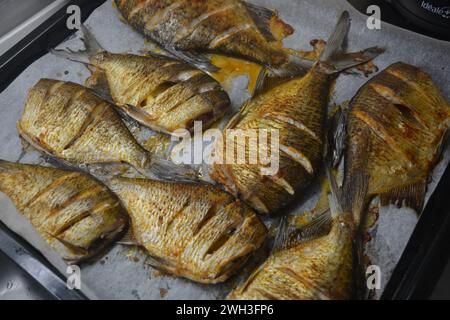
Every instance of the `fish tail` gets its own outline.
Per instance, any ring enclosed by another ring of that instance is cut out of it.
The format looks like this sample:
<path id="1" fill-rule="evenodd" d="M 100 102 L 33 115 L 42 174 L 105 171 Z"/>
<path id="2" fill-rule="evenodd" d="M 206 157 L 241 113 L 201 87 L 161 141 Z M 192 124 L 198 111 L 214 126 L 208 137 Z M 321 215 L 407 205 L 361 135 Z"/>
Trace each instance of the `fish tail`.
<path id="1" fill-rule="evenodd" d="M 319 58 L 319 64 L 324 72 L 331 74 L 339 73 L 346 70 L 368 62 L 385 52 L 385 48 L 376 47 L 372 47 L 356 53 L 344 53 L 344 46 L 346 42 L 351 25 L 350 15 L 348 11 L 344 11 L 341 16 L 337 24 L 333 33 L 330 37 L 325 48 Z"/>
<path id="2" fill-rule="evenodd" d="M 55 55 L 72 61 L 79 62 L 85 64 L 91 64 L 91 58 L 100 52 L 104 52 L 105 51 L 98 42 L 91 32 L 82 23 L 80 30 L 82 31 L 82 35 L 81 39 L 85 46 L 85 50 L 75 51 L 71 50 L 69 47 L 64 50 L 54 49 L 50 49 L 49 52 Z"/>

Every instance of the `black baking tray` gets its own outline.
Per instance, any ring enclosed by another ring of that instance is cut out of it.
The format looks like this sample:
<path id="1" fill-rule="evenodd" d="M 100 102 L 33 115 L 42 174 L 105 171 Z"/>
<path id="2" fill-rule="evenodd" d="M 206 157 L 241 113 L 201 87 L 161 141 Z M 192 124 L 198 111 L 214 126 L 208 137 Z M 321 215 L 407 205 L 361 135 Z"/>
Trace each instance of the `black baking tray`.
<path id="1" fill-rule="evenodd" d="M 383 294 L 381 299 L 428 299 L 449 258 L 450 248 L 450 197 L 448 193 L 450 189 L 450 165 L 446 170 L 422 215 L 400 260 Z M 47 53 L 48 49 L 57 45 L 73 34 L 74 32 L 67 29 L 66 24 L 67 17 L 66 6 L 56 13 L 0 58 L 0 93 L 26 68 L 37 59 Z M 78 5 L 82 10 L 82 17 L 83 21 L 99 6 L 107 0 L 74 0 L 68 3 Z M 26 241 L 19 237 L 21 241 Z"/>

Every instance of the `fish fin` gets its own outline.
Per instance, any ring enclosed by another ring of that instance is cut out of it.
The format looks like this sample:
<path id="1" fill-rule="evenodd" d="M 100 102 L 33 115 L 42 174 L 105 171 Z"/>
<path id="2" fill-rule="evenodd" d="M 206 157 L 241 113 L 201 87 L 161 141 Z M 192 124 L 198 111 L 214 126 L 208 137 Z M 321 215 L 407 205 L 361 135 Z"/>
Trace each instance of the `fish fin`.
<path id="1" fill-rule="evenodd" d="M 90 55 L 86 52 L 88 51 L 76 51 L 78 52 L 73 51 L 69 48 L 64 49 L 66 50 L 56 49 L 49 49 L 49 52 L 54 55 L 71 61 L 82 63 L 86 65 L 90 65 Z"/>
<path id="2" fill-rule="evenodd" d="M 246 114 L 248 110 L 248 108 L 253 104 L 249 103 L 253 100 L 251 99 L 250 99 L 243 103 L 243 104 L 238 112 L 233 115 L 228 123 L 225 128 L 226 129 L 232 129 L 236 127 L 236 126 L 240 121 Z"/>
<path id="3" fill-rule="evenodd" d="M 205 72 L 212 73 L 219 71 L 219 68 L 212 63 L 209 57 L 203 54 L 196 52 L 180 51 L 172 47 L 163 47 L 167 52 L 173 56 L 187 63 L 192 65 Z"/>
<path id="4" fill-rule="evenodd" d="M 264 66 L 260 71 L 258 75 L 255 86 L 252 93 L 252 98 L 253 98 L 260 94 L 264 91 L 266 79 L 267 75 L 268 75 L 267 70 Z"/>
<path id="5" fill-rule="evenodd" d="M 424 200 L 427 189 L 427 180 L 421 180 L 416 183 L 400 188 L 396 188 L 390 191 L 380 195 L 381 205 L 384 206 L 391 204 L 395 204 L 400 207 L 404 206 L 403 205 L 416 211 L 419 216 L 422 212 L 424 204 Z"/>
<path id="6" fill-rule="evenodd" d="M 72 61 L 79 62 L 85 64 L 90 65 L 91 63 L 90 59 L 98 53 L 105 51 L 100 45 L 95 38 L 91 32 L 82 24 L 80 29 L 82 33 L 80 40 L 81 39 L 85 46 L 85 50 L 76 51 L 76 52 L 67 47 L 65 50 L 53 49 L 49 50 L 52 54 Z"/>
<path id="7" fill-rule="evenodd" d="M 276 41 L 276 39 L 272 32 L 271 27 L 271 23 L 272 19 L 278 16 L 277 12 L 273 10 L 254 4 L 244 1 L 242 1 L 243 4 L 252 18 L 259 31 L 263 34 L 267 41 L 271 42 Z"/>
<path id="8" fill-rule="evenodd" d="M 154 131 L 161 132 L 163 132 L 162 128 L 157 128 L 152 122 L 153 119 L 143 110 L 142 109 L 132 105 L 128 104 L 118 105 L 116 104 L 121 114 L 132 119 L 136 121 L 142 125 Z"/>
<path id="9" fill-rule="evenodd" d="M 99 44 L 97 40 L 92 33 L 87 27 L 82 24 L 81 25 L 80 30 L 82 31 L 82 35 L 81 39 L 85 45 L 86 51 L 93 55 L 99 52 L 101 52 L 105 51 L 101 45 Z"/>
<path id="10" fill-rule="evenodd" d="M 353 270 L 355 279 L 353 283 L 353 291 L 355 299 L 360 299 L 367 300 L 369 291 L 367 284 L 366 271 L 368 266 L 365 260 L 364 247 L 364 241 L 355 241 L 354 250 Z"/>
<path id="11" fill-rule="evenodd" d="M 346 41 L 350 29 L 351 23 L 350 15 L 348 11 L 344 11 L 341 16 L 337 24 L 333 33 L 330 37 L 325 48 L 319 58 L 320 65 L 323 71 L 330 74 L 339 73 L 348 69 L 372 60 L 385 51 L 383 48 L 375 47 L 370 48 L 357 53 L 343 54 L 343 48 Z"/>
<path id="12" fill-rule="evenodd" d="M 112 103 L 114 106 L 114 100 L 111 93 L 108 83 L 107 77 L 105 72 L 100 69 L 96 69 L 93 73 L 89 78 L 87 78 L 84 84 L 86 87 L 90 88 L 97 93 L 98 96 L 107 101 Z"/>
<path id="13" fill-rule="evenodd" d="M 143 56 L 144 55 L 158 59 L 167 60 L 177 61 L 179 60 L 175 57 L 169 54 L 165 54 L 161 52 L 155 52 L 150 50 L 146 50 L 143 52 Z"/>
<path id="14" fill-rule="evenodd" d="M 341 161 L 346 147 L 346 141 L 347 129 L 346 127 L 348 112 L 339 106 L 336 111 L 331 117 L 328 132 L 327 143 L 332 144 L 326 148 L 331 148 L 328 153 L 328 156 L 332 158 L 330 159 L 332 168 L 336 168 Z"/>
<path id="15" fill-rule="evenodd" d="M 351 22 L 350 15 L 348 11 L 344 11 L 341 15 L 332 35 L 330 37 L 327 42 L 327 44 L 319 58 L 320 61 L 327 62 L 333 56 L 343 51 L 343 46 L 348 36 L 349 30 L 350 32 Z"/>
<path id="16" fill-rule="evenodd" d="M 279 229 L 273 247 L 273 253 L 280 251 L 289 249 L 301 243 L 313 240 L 325 235 L 331 230 L 332 222 L 332 217 L 329 210 L 325 210 L 319 214 L 309 223 L 299 227 L 289 221 L 289 217 L 285 216 L 281 219 Z"/>
<path id="17" fill-rule="evenodd" d="M 364 64 L 374 59 L 385 52 L 385 49 L 380 47 L 372 47 L 367 49 L 366 49 L 359 52 L 353 53 L 344 54 L 335 56 L 328 61 L 328 62 L 332 64 L 335 71 L 335 73 L 344 71 L 350 69 L 359 65 Z"/>
<path id="18" fill-rule="evenodd" d="M 129 227 L 127 231 L 119 241 L 116 242 L 119 244 L 129 246 L 140 246 L 140 245 L 135 238 L 131 227 Z"/>
<path id="19" fill-rule="evenodd" d="M 369 178 L 367 174 L 361 171 L 355 173 L 351 183 L 346 183 L 344 186 L 342 195 L 344 200 L 342 203 L 344 204 L 344 211 L 353 212 L 357 222 L 358 221 L 364 218 L 361 216 L 364 214 L 367 204 L 367 197 Z"/>
<path id="20" fill-rule="evenodd" d="M 367 197 L 369 178 L 363 171 L 358 171 L 353 174 L 352 182 L 344 181 L 344 185 L 341 189 L 337 184 L 335 176 L 333 173 L 333 168 L 335 158 L 333 155 L 338 153 L 334 144 L 327 140 L 326 171 L 326 172 L 331 192 L 331 197 L 329 198 L 330 208 L 333 207 L 332 214 L 335 215 L 343 213 L 353 213 L 355 217 L 357 217 L 359 221 L 367 203 Z M 368 159 L 361 159 L 362 162 Z"/>
<path id="21" fill-rule="evenodd" d="M 270 77 L 289 78 L 296 77 L 304 75 L 311 69 L 314 64 L 314 61 L 300 57 L 300 56 L 289 53 L 287 53 L 288 61 L 282 66 L 278 68 L 272 68 L 268 67 Z"/>
<path id="22" fill-rule="evenodd" d="M 145 262 L 146 264 L 151 266 L 161 271 L 169 274 L 173 274 L 175 272 L 176 268 L 163 259 L 158 257 L 150 256 L 152 255 L 147 255 Z"/>
<path id="23" fill-rule="evenodd" d="M 163 181 L 171 182 L 190 183 L 209 183 L 209 181 L 205 181 L 202 176 L 201 171 L 197 169 L 190 165 L 176 164 L 170 160 L 164 159 L 159 157 L 153 156 L 149 169 L 137 169 L 140 173 L 146 177 L 156 179 Z"/>

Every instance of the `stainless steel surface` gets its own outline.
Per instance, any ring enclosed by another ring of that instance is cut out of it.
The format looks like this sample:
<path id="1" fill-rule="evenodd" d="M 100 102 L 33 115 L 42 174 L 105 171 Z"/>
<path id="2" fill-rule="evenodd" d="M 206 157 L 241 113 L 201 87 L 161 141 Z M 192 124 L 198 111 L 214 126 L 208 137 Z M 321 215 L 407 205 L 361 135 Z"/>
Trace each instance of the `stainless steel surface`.
<path id="1" fill-rule="evenodd" d="M 85 298 L 77 291 L 68 289 L 65 281 L 58 277 L 51 269 L 46 266 L 30 253 L 26 248 L 10 235 L 6 232 L 0 229 L 0 251 L 12 260 L 33 278 L 39 284 L 47 289 L 49 295 L 50 295 L 57 299 L 72 300 L 80 300 Z M 13 273 L 4 272 L 5 269 L 2 264 L 0 273 L 6 280 L 5 289 L 10 290 L 14 288 L 14 276 L 19 273 L 17 269 L 13 269 Z M 28 294 L 35 297 L 40 292 L 28 290 Z M 13 292 L 10 297 L 15 299 L 16 295 Z M 27 294 L 27 290 L 25 288 L 25 295 Z M 19 293 L 23 296 L 23 291 Z"/>
<path id="2" fill-rule="evenodd" d="M 4 254 L 0 250 L 0 300 L 46 300 L 53 299 L 49 292 L 39 285 L 35 280 Z"/>
<path id="3" fill-rule="evenodd" d="M 68 0 L 0 0 L 0 56 L 6 52 L 47 19 L 70 1 Z"/>
<path id="4" fill-rule="evenodd" d="M 0 37 L 4 35 L 18 26 L 24 22 L 38 12 L 53 2 L 55 0 L 0 0 Z"/>

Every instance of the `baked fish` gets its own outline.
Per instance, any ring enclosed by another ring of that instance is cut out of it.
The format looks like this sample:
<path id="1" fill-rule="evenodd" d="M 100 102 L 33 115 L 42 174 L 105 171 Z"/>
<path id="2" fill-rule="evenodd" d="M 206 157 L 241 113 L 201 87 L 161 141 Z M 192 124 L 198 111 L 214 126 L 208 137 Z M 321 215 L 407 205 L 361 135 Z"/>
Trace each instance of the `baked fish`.
<path id="1" fill-rule="evenodd" d="M 247 59 L 265 66 L 278 75 L 296 75 L 305 72 L 305 61 L 290 50 L 282 48 L 281 39 L 293 33 L 293 28 L 279 19 L 275 11 L 240 0 L 145 0 L 115 0 L 116 6 L 129 24 L 173 55 L 202 69 L 212 71 L 217 70 L 205 56 L 199 54 L 213 52 Z"/>
<path id="2" fill-rule="evenodd" d="M 327 235 L 315 238 L 313 237 L 315 225 L 320 224 L 317 220 L 310 225 L 302 228 L 288 227 L 286 216 L 280 233 L 287 232 L 287 235 L 276 241 L 283 241 L 263 265 L 258 268 L 248 279 L 227 297 L 231 300 L 345 300 L 354 298 L 354 271 L 353 266 L 354 252 L 353 243 L 355 232 L 355 227 L 351 213 L 337 215 L 331 223 L 332 227 Z"/>
<path id="3" fill-rule="evenodd" d="M 30 222 L 37 231 L 62 258 L 71 262 L 78 262 L 90 258 L 116 239 L 127 226 L 127 217 L 117 198 L 103 185 L 93 178 L 83 173 L 68 171 L 45 167 L 12 163 L 0 159 L 0 191 L 9 196 L 17 208 Z"/>
<path id="4" fill-rule="evenodd" d="M 283 217 L 272 254 L 265 263 L 258 268 L 247 280 L 229 295 L 227 299 L 242 300 L 344 300 L 358 298 L 357 284 L 362 279 L 363 275 L 357 267 L 359 246 L 357 244 L 361 239 L 358 232 L 358 224 L 354 221 L 351 208 L 341 207 L 334 194 L 330 196 L 330 210 L 325 211 L 319 215 L 310 223 L 305 226 L 299 224 L 294 220 Z M 331 226 L 327 233 L 323 234 L 327 226 Z"/>
<path id="5" fill-rule="evenodd" d="M 231 196 L 211 186 L 188 184 L 178 184 L 139 179 L 115 178 L 106 182 L 109 187 L 119 198 L 130 217 L 134 242 L 147 250 L 151 257 L 148 262 L 157 268 L 166 272 L 202 283 L 216 283 L 225 281 L 241 267 L 247 260 L 264 242 L 266 235 L 266 228 L 249 208 Z"/>
<path id="6" fill-rule="evenodd" d="M 355 219 L 359 218 L 373 197 L 380 196 L 382 206 L 392 203 L 400 206 L 405 205 L 415 210 L 419 215 L 422 211 L 430 173 L 439 158 L 441 146 L 450 122 L 450 105 L 430 76 L 416 67 L 403 63 L 397 63 L 390 66 L 363 86 L 350 103 L 346 123 L 346 134 L 342 135 L 346 149 L 344 153 L 345 161 L 344 187 L 351 203 L 353 195 L 360 193 L 359 176 L 367 175 L 369 180 L 364 207 L 354 206 Z"/>
<path id="7" fill-rule="evenodd" d="M 78 52 L 59 50 L 51 50 L 54 54 L 93 66 L 97 69 L 93 76 L 104 77 L 103 88 L 96 88 L 101 93 L 107 92 L 106 98 L 111 99 L 120 110 L 143 125 L 155 131 L 171 134 L 177 129 L 193 129 L 194 121 L 201 121 L 205 129 L 224 115 L 230 105 L 230 98 L 218 82 L 208 75 L 186 63 L 161 55 L 142 56 L 130 54 L 116 54 L 105 51 L 99 44 L 87 28 L 83 26 L 84 42 L 87 50 Z"/>
<path id="8" fill-rule="evenodd" d="M 149 155 L 135 140 L 113 108 L 109 103 L 101 99 L 89 89 L 74 83 L 46 79 L 42 79 L 30 90 L 23 114 L 17 124 L 18 130 L 21 136 L 36 148 L 54 157 L 72 164 L 106 164 L 111 163 L 116 164 L 125 163 L 141 171 L 151 167 L 151 160 Z"/>
<path id="9" fill-rule="evenodd" d="M 347 35 L 350 27 L 350 20 L 348 12 L 344 12 L 341 17 L 334 33 L 331 37 L 319 60 L 304 77 L 297 77 L 264 91 L 246 103 L 239 114 L 232 119 L 225 130 L 225 136 L 229 136 L 228 132 L 256 133 L 259 141 L 264 141 L 261 130 L 279 133 L 279 147 L 273 151 L 279 151 L 279 169 L 277 173 L 262 175 L 267 166 L 259 158 L 256 165 L 246 160 L 244 164 L 221 162 L 211 165 L 210 175 L 212 179 L 224 187 L 227 191 L 240 198 L 262 214 L 276 213 L 298 196 L 297 192 L 305 188 L 322 167 L 323 144 L 327 109 L 333 86 L 340 72 L 354 66 L 372 60 L 384 50 L 374 47 L 356 54 L 344 54 L 340 52 L 343 42 Z M 226 153 L 234 148 L 235 152 L 245 153 L 246 157 L 251 154 L 250 143 L 234 140 L 225 139 L 214 147 L 215 159 L 226 159 Z M 260 152 L 264 152 L 260 145 Z"/>

